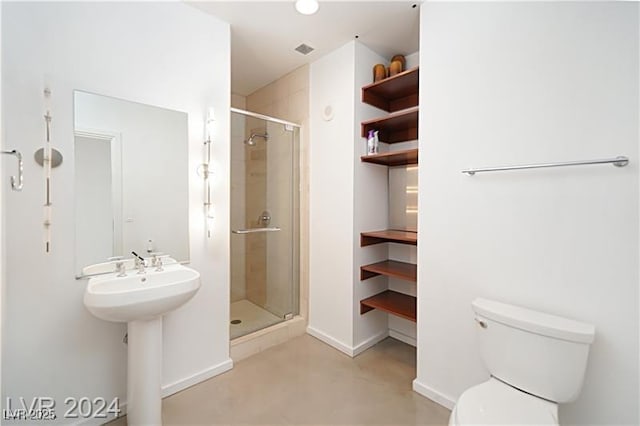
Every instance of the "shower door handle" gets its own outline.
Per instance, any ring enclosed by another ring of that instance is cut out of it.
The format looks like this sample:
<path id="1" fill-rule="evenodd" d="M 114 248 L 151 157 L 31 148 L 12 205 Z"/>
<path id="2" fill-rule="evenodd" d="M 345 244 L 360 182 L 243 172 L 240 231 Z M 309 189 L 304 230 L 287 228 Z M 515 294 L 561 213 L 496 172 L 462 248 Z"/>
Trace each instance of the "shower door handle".
<path id="1" fill-rule="evenodd" d="M 232 233 L 237 234 L 247 234 L 251 233 L 270 232 L 274 232 L 279 231 L 282 229 L 278 227 L 261 227 L 263 228 L 258 228 L 242 229 L 232 230 Z"/>

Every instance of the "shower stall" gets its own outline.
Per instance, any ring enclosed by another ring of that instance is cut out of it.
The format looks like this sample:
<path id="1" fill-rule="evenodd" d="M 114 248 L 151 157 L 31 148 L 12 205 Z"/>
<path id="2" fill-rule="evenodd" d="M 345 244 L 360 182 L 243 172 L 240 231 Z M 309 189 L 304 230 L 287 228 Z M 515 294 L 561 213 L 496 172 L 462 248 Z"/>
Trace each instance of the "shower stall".
<path id="1" fill-rule="evenodd" d="M 292 318 L 298 314 L 299 292 L 299 125 L 259 114 L 232 108 L 231 113 L 231 283 L 230 338 L 234 339 Z"/>

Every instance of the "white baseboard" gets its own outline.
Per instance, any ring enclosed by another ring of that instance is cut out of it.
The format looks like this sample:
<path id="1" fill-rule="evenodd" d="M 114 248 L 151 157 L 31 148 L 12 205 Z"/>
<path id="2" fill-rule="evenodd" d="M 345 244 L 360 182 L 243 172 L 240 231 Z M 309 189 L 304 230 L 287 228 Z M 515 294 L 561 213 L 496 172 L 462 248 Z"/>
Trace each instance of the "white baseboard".
<path id="1" fill-rule="evenodd" d="M 182 379 L 170 384 L 162 386 L 162 398 L 166 397 L 192 386 L 213 377 L 230 370 L 233 368 L 233 360 L 230 358 L 225 361 L 217 365 L 208 368 L 183 379 Z"/>
<path id="2" fill-rule="evenodd" d="M 423 384 L 416 379 L 413 382 L 413 390 L 423 396 L 451 410 L 452 410 L 455 404 L 455 399 L 440 392 L 430 387 Z"/>
<path id="3" fill-rule="evenodd" d="M 378 343 L 390 335 L 389 334 L 388 329 L 384 331 L 371 337 L 358 345 L 352 349 L 352 357 L 356 356 Z"/>
<path id="4" fill-rule="evenodd" d="M 353 358 L 354 349 L 353 348 L 322 332 L 310 326 L 307 326 L 307 333 L 340 351 Z"/>
<path id="5" fill-rule="evenodd" d="M 395 330 L 389 329 L 389 337 L 391 337 L 398 340 L 410 345 L 414 347 L 417 347 L 417 343 L 416 338 L 407 335 L 403 333 L 399 332 Z"/>
<path id="6" fill-rule="evenodd" d="M 163 386 L 161 391 L 163 399 L 164 398 L 194 385 L 225 372 L 233 368 L 233 363 L 231 359 L 228 360 L 215 366 L 206 369 L 193 375 L 168 385 Z M 115 416 L 110 415 L 106 418 L 89 418 L 83 419 L 73 424 L 80 426 L 96 426 L 104 424 L 115 419 Z M 120 414 L 118 417 L 124 416 L 127 412 L 127 405 L 126 400 L 119 403 Z"/>
<path id="7" fill-rule="evenodd" d="M 310 326 L 307 327 L 307 333 L 340 351 L 353 358 L 381 341 L 389 336 L 388 331 L 386 330 L 369 338 L 363 342 L 354 347 L 345 344 L 317 329 Z"/>

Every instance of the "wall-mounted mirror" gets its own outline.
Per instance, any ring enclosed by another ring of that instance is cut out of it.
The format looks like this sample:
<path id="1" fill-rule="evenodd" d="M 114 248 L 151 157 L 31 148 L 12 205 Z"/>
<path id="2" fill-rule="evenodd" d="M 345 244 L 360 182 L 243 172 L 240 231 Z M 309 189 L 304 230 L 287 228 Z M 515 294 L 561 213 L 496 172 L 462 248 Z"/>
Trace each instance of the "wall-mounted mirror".
<path id="1" fill-rule="evenodd" d="M 151 252 L 162 252 L 181 262 L 189 260 L 188 195 L 188 169 L 187 114 L 152 106 L 79 91 L 74 91 L 76 255 L 76 275 L 82 277 L 85 266 L 106 262 L 109 257 L 118 256 L 130 257 L 131 250 L 145 257 Z"/>

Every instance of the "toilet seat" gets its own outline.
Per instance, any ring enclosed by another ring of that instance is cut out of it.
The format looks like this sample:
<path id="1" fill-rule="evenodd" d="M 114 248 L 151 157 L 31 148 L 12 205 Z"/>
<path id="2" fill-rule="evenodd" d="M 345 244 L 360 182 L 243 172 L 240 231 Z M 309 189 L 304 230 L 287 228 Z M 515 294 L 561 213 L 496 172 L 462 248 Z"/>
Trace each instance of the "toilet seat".
<path id="1" fill-rule="evenodd" d="M 510 386 L 492 377 L 486 382 L 468 389 L 461 395 L 452 412 L 449 425 L 558 425 L 557 404 L 526 393 Z"/>

